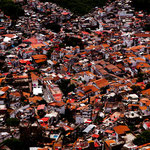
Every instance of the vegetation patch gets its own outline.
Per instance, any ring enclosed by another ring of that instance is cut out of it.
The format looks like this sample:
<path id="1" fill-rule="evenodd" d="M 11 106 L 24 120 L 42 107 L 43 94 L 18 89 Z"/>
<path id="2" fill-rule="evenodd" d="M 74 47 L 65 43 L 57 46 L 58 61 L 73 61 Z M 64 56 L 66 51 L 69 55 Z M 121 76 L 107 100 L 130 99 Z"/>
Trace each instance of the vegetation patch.
<path id="1" fill-rule="evenodd" d="M 46 2 L 46 1 L 55 3 L 60 6 L 64 8 L 66 8 L 70 10 L 77 15 L 84 15 L 90 12 L 93 8 L 97 6 L 100 7 L 104 6 L 106 4 L 107 0 L 70 0 L 72 1 L 64 0 L 41 0 L 42 2 Z"/>
<path id="2" fill-rule="evenodd" d="M 0 0 L 0 8 L 8 17 L 9 15 L 11 19 L 18 19 L 19 16 L 23 16 L 24 15 L 24 11 L 19 4 L 15 4 L 12 0 Z"/>

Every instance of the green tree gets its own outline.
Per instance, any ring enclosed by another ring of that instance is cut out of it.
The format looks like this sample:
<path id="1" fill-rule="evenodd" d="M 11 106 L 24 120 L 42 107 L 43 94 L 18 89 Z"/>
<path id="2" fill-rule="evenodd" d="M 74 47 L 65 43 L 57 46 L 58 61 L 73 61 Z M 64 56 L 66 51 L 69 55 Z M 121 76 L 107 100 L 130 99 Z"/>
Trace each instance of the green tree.
<path id="1" fill-rule="evenodd" d="M 133 93 L 137 93 L 141 91 L 142 90 L 140 86 L 136 86 L 134 85 L 131 87 L 133 91 Z"/>
<path id="2" fill-rule="evenodd" d="M 60 67 L 60 63 L 58 62 L 52 66 L 56 69 L 59 67 Z"/>
<path id="3" fill-rule="evenodd" d="M 65 80 L 67 79 L 63 79 L 61 80 L 57 83 L 59 87 L 65 96 L 67 96 L 69 92 L 74 91 L 75 87 L 75 85 L 74 84 L 70 84 L 70 80 L 69 79 Z"/>
<path id="4" fill-rule="evenodd" d="M 146 87 L 145 88 L 145 89 L 149 89 L 150 87 L 150 83 L 147 83 Z"/>
<path id="5" fill-rule="evenodd" d="M 150 31 L 150 23 L 147 24 L 142 28 L 146 31 Z"/>
<path id="6" fill-rule="evenodd" d="M 84 15 L 90 12 L 93 8 L 97 6 L 100 7 L 104 6 L 108 0 L 70 0 L 72 1 L 65 0 L 61 1 L 63 0 L 40 0 L 43 2 L 47 1 L 55 3 L 61 6 L 62 7 L 69 9 L 74 13 L 77 15 Z"/>
<path id="7" fill-rule="evenodd" d="M 117 93 L 114 98 L 116 100 L 114 101 L 118 101 L 121 102 L 123 98 L 122 95 Z"/>
<path id="8" fill-rule="evenodd" d="M 26 150 L 29 149 L 25 147 L 23 142 L 22 142 L 19 140 L 15 138 L 11 138 L 6 140 L 2 143 L 7 146 L 12 150 Z"/>
<path id="9" fill-rule="evenodd" d="M 94 123 L 98 124 L 98 125 L 102 123 L 103 119 L 103 118 L 98 115 L 97 114 L 96 120 L 95 118 Z"/>
<path id="10" fill-rule="evenodd" d="M 38 101 L 39 105 L 44 104 L 47 106 L 47 102 L 44 100 L 40 100 L 42 101 Z"/>
<path id="11" fill-rule="evenodd" d="M 6 125 L 9 126 L 18 126 L 20 122 L 20 120 L 16 118 L 10 118 L 6 119 Z"/>
<path id="12" fill-rule="evenodd" d="M 102 87 L 101 90 L 101 94 L 106 94 L 108 87 L 106 86 L 107 87 Z"/>
<path id="13" fill-rule="evenodd" d="M 133 142 L 134 144 L 139 146 L 140 145 L 147 144 L 145 143 L 150 143 L 150 131 L 143 131 L 141 134 L 136 137 L 137 138 L 133 140 Z"/>
<path id="14" fill-rule="evenodd" d="M 47 58 L 51 58 L 51 55 L 54 50 L 53 46 L 50 50 L 48 50 L 47 54 Z"/>
<path id="15" fill-rule="evenodd" d="M 136 131 L 137 129 L 138 128 L 134 126 L 136 125 L 130 125 L 129 128 L 131 131 Z"/>
<path id="16" fill-rule="evenodd" d="M 74 124 L 75 121 L 73 117 L 73 110 L 70 109 L 70 104 L 66 107 L 65 112 L 65 117 L 68 121 L 69 122 L 73 122 Z"/>
<path id="17" fill-rule="evenodd" d="M 144 75 L 140 69 L 139 68 L 138 73 L 137 78 L 138 76 L 137 82 L 142 82 L 144 78 Z"/>
<path id="18" fill-rule="evenodd" d="M 55 23 L 44 23 L 44 25 L 47 29 L 51 29 L 52 31 L 57 33 L 61 31 L 60 30 L 61 26 Z"/>
<path id="19" fill-rule="evenodd" d="M 0 8 L 3 12 L 4 11 L 5 14 L 11 17 L 11 19 L 12 19 L 16 20 L 19 16 L 23 16 L 24 15 L 24 11 L 21 7 L 21 6 L 16 4 L 11 0 L 0 0 Z"/>
<path id="20" fill-rule="evenodd" d="M 71 46 L 75 47 L 76 46 L 80 46 L 81 49 L 84 49 L 84 45 L 81 39 L 80 39 L 73 37 L 66 36 L 63 40 L 64 42 L 67 46 Z"/>
<path id="21" fill-rule="evenodd" d="M 150 4 L 150 0 L 133 0 L 132 2 L 132 6 L 136 8 L 135 9 L 139 11 L 139 10 L 143 10 L 148 12 L 149 14 L 150 10 L 149 8 Z"/>
<path id="22" fill-rule="evenodd" d="M 40 127 L 34 127 L 28 126 L 30 127 L 25 128 L 27 127 L 20 127 L 20 140 L 24 143 L 25 147 L 35 147 L 40 146 L 37 144 L 42 143 L 43 139 L 43 129 Z M 21 148 L 20 150 L 22 150 Z"/>

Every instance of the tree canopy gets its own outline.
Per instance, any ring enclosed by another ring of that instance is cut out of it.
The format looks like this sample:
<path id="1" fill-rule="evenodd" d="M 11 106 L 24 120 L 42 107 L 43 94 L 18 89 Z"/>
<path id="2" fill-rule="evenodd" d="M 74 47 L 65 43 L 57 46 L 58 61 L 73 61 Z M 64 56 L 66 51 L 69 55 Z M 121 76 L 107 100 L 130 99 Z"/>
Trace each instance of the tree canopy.
<path id="1" fill-rule="evenodd" d="M 145 143 L 150 143 L 150 137 L 149 139 L 150 135 L 150 131 L 143 131 L 141 134 L 136 137 L 137 138 L 133 140 L 133 143 L 139 146 L 140 145 L 147 144 Z"/>
<path id="2" fill-rule="evenodd" d="M 149 8 L 150 4 L 150 0 L 133 0 L 132 2 L 133 8 L 134 6 L 136 10 L 143 10 L 148 12 L 149 14 L 150 10 Z"/>
<path id="3" fill-rule="evenodd" d="M 8 17 L 9 15 L 11 19 L 16 19 L 20 16 L 24 15 L 24 11 L 21 7 L 20 5 L 16 4 L 11 0 L 0 0 L 0 8 Z"/>
<path id="4" fill-rule="evenodd" d="M 140 86 L 133 85 L 131 88 L 132 88 L 134 94 L 135 92 L 136 94 L 142 90 Z"/>
<path id="5" fill-rule="evenodd" d="M 69 92 L 74 91 L 75 87 L 75 85 L 74 84 L 70 84 L 70 80 L 68 78 L 67 80 L 63 79 L 61 81 L 57 83 L 59 87 L 65 96 L 67 96 Z"/>
<path id="6" fill-rule="evenodd" d="M 100 7 L 104 6 L 107 1 L 108 0 L 70 0 L 72 1 L 64 0 L 40 0 L 43 2 L 47 1 L 55 3 L 61 6 L 62 7 L 69 9 L 74 13 L 77 15 L 84 15 L 90 12 L 93 8 L 97 6 Z"/>
<path id="7" fill-rule="evenodd" d="M 73 37 L 66 36 L 63 40 L 63 41 L 66 45 L 67 46 L 71 46 L 75 47 L 76 46 L 80 46 L 81 50 L 82 49 L 84 48 L 84 45 L 81 39 Z"/>
<path id="8" fill-rule="evenodd" d="M 148 83 L 147 84 L 145 88 L 146 89 L 150 89 L 150 82 Z"/>
<path id="9" fill-rule="evenodd" d="M 4 144 L 8 146 L 11 150 L 22 150 L 20 149 L 25 150 L 26 150 L 28 149 L 24 147 L 24 143 L 17 139 L 13 138 L 9 139 L 8 139 L 3 142 Z"/>
<path id="10" fill-rule="evenodd" d="M 16 118 L 8 118 L 6 121 L 6 125 L 9 126 L 18 126 L 20 122 L 20 120 Z"/>
<path id="11" fill-rule="evenodd" d="M 61 29 L 60 25 L 59 25 L 55 23 L 45 23 L 44 25 L 47 29 L 51 29 L 52 31 L 57 33 L 60 32 L 60 27 Z"/>

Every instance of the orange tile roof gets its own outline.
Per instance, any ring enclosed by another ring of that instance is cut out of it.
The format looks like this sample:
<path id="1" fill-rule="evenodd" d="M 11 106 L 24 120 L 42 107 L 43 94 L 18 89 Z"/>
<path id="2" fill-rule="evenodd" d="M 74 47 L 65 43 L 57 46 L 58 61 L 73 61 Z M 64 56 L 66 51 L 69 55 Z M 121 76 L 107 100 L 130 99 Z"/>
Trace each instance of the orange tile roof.
<path id="1" fill-rule="evenodd" d="M 128 107 L 133 107 L 131 106 L 138 107 L 139 107 L 139 104 L 129 104 Z"/>
<path id="2" fill-rule="evenodd" d="M 6 78 L 4 77 L 5 78 L 0 78 L 0 83 L 1 85 L 2 81 Z"/>
<path id="3" fill-rule="evenodd" d="M 47 60 L 45 59 L 39 59 L 34 61 L 37 63 L 45 62 Z"/>
<path id="4" fill-rule="evenodd" d="M 140 101 L 141 102 L 145 103 L 150 101 L 148 98 L 141 98 Z"/>
<path id="5" fill-rule="evenodd" d="M 18 92 L 13 92 L 11 93 L 10 94 L 10 95 L 18 97 L 20 97 L 22 95 Z"/>
<path id="6" fill-rule="evenodd" d="M 127 49 L 128 50 L 139 50 L 144 47 L 146 46 L 144 45 L 137 45 L 139 46 L 135 46 Z"/>
<path id="7" fill-rule="evenodd" d="M 39 59 L 47 59 L 47 56 L 45 55 L 32 55 L 33 59 L 36 59 L 34 60 Z"/>
<path id="8" fill-rule="evenodd" d="M 112 72 L 116 73 L 114 72 L 120 72 L 122 71 L 118 68 L 116 68 L 112 70 Z"/>
<path id="9" fill-rule="evenodd" d="M 40 48 L 46 45 L 43 44 L 41 43 L 39 44 L 31 44 L 31 47 L 34 48 Z"/>
<path id="10" fill-rule="evenodd" d="M 108 140 L 104 142 L 110 147 L 111 142 L 112 143 L 117 143 L 113 140 Z"/>
<path id="11" fill-rule="evenodd" d="M 89 108 L 88 105 L 83 106 L 79 107 L 78 106 L 77 110 L 85 110 Z"/>
<path id="12" fill-rule="evenodd" d="M 135 57 L 137 58 L 134 58 L 134 60 L 139 60 L 145 62 L 145 59 L 139 57 Z"/>
<path id="13" fill-rule="evenodd" d="M 106 79 L 102 78 L 104 79 L 100 79 L 93 82 L 100 88 L 104 87 L 110 84 L 109 83 Z"/>
<path id="14" fill-rule="evenodd" d="M 113 128 L 117 134 L 124 134 L 128 131 L 130 131 L 130 129 L 125 125 L 120 125 L 118 126 L 117 126 Z"/>
<path id="15" fill-rule="evenodd" d="M 16 79 L 24 79 L 28 78 L 28 75 L 22 75 L 16 76 L 18 75 L 13 75 L 13 78 Z"/>
<path id="16" fill-rule="evenodd" d="M 146 143 L 146 144 L 141 145 L 136 148 L 139 149 L 143 148 L 147 146 L 150 146 L 150 143 Z M 147 150 L 147 149 L 146 148 L 146 150 Z"/>
<path id="17" fill-rule="evenodd" d="M 42 105 L 38 105 L 37 110 L 44 110 L 45 106 L 45 104 L 40 104 Z"/>
<path id="18" fill-rule="evenodd" d="M 88 102 L 88 98 L 85 99 L 85 100 L 78 102 L 81 104 Z"/>
<path id="19" fill-rule="evenodd" d="M 135 86 L 139 86 L 143 89 L 145 89 L 145 87 L 146 85 L 140 82 L 139 82 L 135 84 Z"/>
<path id="20" fill-rule="evenodd" d="M 30 93 L 23 92 L 23 96 L 28 97 L 30 97 Z"/>
<path id="21" fill-rule="evenodd" d="M 0 98 L 5 99 L 7 96 L 6 92 L 5 95 L 4 93 L 1 97 L 0 95 Z"/>
<path id="22" fill-rule="evenodd" d="M 150 34 L 141 33 L 137 33 L 133 35 L 136 35 L 134 36 L 141 37 L 150 37 Z"/>
<path id="23" fill-rule="evenodd" d="M 109 70 L 118 69 L 118 67 L 111 64 L 107 65 L 104 67 L 107 68 Z M 119 70 L 120 70 L 120 69 L 119 68 Z"/>
<path id="24" fill-rule="evenodd" d="M 4 86 L 1 90 L 0 88 L 1 91 L 5 92 L 10 88 L 7 86 L 5 88 Z"/>
<path id="25" fill-rule="evenodd" d="M 79 92 L 78 91 L 78 96 L 83 97 L 85 95 L 83 93 Z"/>
<path id="26" fill-rule="evenodd" d="M 65 103 L 63 102 L 54 102 L 47 104 L 51 106 L 56 106 L 60 107 L 65 105 Z"/>
<path id="27" fill-rule="evenodd" d="M 64 57 L 71 58 L 75 55 L 70 55 L 72 54 L 68 55 L 64 55 L 66 56 Z"/>
<path id="28" fill-rule="evenodd" d="M 96 69 L 99 70 L 104 68 L 100 65 L 95 65 Z"/>
<path id="29" fill-rule="evenodd" d="M 102 69 L 100 69 L 99 72 L 103 75 L 107 75 L 108 73 L 106 70 Z"/>
<path id="30" fill-rule="evenodd" d="M 143 110 L 147 110 L 147 106 L 139 106 L 139 109 Z"/>
<path id="31" fill-rule="evenodd" d="M 36 75 L 34 74 L 36 73 L 31 72 L 30 75 L 31 73 L 31 77 L 32 81 L 37 80 L 38 80 L 39 77 Z"/>
<path id="32" fill-rule="evenodd" d="M 142 94 L 145 95 L 150 95 L 150 89 L 149 89 L 142 91 Z"/>
<path id="33" fill-rule="evenodd" d="M 42 97 L 38 96 L 33 96 L 35 97 L 30 97 L 28 98 L 29 102 L 37 103 L 35 102 L 40 101 L 42 100 Z"/>
<path id="34" fill-rule="evenodd" d="M 110 46 L 110 45 L 104 43 L 104 44 L 101 45 L 105 48 Z"/>
<path id="35" fill-rule="evenodd" d="M 7 37 L 12 38 L 16 36 L 15 34 L 4 34 L 6 35 L 1 35 Z"/>
<path id="36" fill-rule="evenodd" d="M 145 103 L 147 104 L 145 105 L 150 106 L 150 101 Z"/>
<path id="37" fill-rule="evenodd" d="M 55 64 L 57 64 L 57 61 L 51 61 Z"/>
<path id="38" fill-rule="evenodd" d="M 149 55 L 145 55 L 146 58 L 150 60 L 150 53 Z"/>
<path id="39" fill-rule="evenodd" d="M 85 71 L 86 74 L 89 75 L 95 76 L 95 74 L 93 74 L 93 73 L 89 71 Z"/>
<path id="40" fill-rule="evenodd" d="M 91 50 L 102 47 L 100 45 L 94 46 L 96 45 L 90 45 L 86 47 L 87 50 Z"/>
<path id="41" fill-rule="evenodd" d="M 87 91 L 95 92 L 99 90 L 100 89 L 98 89 L 94 86 L 92 85 L 87 86 L 83 87 L 84 92 L 89 92 Z"/>
<path id="42" fill-rule="evenodd" d="M 139 64 L 135 67 L 138 69 L 141 68 L 150 68 L 150 65 L 148 63 L 144 62 L 142 62 L 138 63 Z"/>
<path id="43" fill-rule="evenodd" d="M 63 71 L 67 71 L 69 69 L 65 66 L 63 66 L 62 69 Z"/>
<path id="44" fill-rule="evenodd" d="M 125 67 L 120 63 L 121 64 L 117 64 L 116 66 L 121 69 L 125 71 Z"/>

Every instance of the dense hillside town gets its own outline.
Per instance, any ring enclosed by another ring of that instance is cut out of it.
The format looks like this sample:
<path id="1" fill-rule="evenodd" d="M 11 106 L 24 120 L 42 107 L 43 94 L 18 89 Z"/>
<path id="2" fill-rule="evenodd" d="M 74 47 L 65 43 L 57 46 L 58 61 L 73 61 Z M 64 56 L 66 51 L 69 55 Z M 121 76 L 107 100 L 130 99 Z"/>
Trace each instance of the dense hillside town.
<path id="1" fill-rule="evenodd" d="M 14 0 L 21 6 L 24 11 L 24 15 L 15 20 L 6 14 L 1 9 L 0 14 L 0 121 L 0 149 L 15 150 L 114 150 L 150 150 L 150 31 L 145 31 L 144 27 L 150 23 L 150 15 L 143 11 L 136 11 L 129 0 L 117 0 L 107 3 L 103 8 L 95 7 L 90 13 L 83 16 L 77 16 L 68 9 L 61 7 L 54 3 L 48 2 L 42 2 L 38 0 Z"/>

